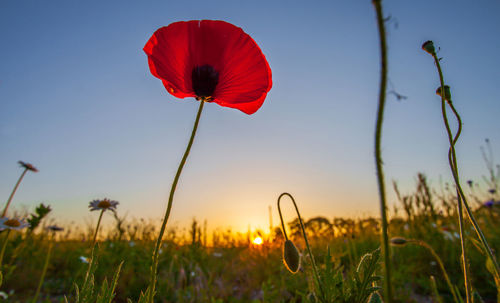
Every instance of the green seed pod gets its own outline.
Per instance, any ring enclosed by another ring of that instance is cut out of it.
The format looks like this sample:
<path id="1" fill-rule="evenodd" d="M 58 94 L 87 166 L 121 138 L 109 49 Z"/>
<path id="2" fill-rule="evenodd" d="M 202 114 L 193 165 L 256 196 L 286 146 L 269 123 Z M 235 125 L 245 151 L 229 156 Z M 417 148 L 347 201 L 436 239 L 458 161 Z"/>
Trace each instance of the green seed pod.
<path id="1" fill-rule="evenodd" d="M 294 274 L 298 271 L 300 264 L 300 255 L 298 250 L 291 240 L 286 240 L 284 245 L 283 254 L 283 260 L 286 267 L 290 272 Z"/>
<path id="2" fill-rule="evenodd" d="M 426 41 L 422 46 L 422 49 L 432 55 L 435 55 L 435 48 L 433 42 L 429 40 L 430 41 Z"/>
<path id="3" fill-rule="evenodd" d="M 450 87 L 448 85 L 444 85 L 444 89 L 445 99 L 446 100 L 450 102 L 451 102 L 451 94 Z M 436 90 L 436 94 L 440 96 L 441 96 L 441 87 L 440 87 Z"/>
<path id="4" fill-rule="evenodd" d="M 408 241 L 404 238 L 400 237 L 395 237 L 390 240 L 390 241 L 392 245 L 398 246 L 402 246 L 406 244 L 407 242 Z"/>

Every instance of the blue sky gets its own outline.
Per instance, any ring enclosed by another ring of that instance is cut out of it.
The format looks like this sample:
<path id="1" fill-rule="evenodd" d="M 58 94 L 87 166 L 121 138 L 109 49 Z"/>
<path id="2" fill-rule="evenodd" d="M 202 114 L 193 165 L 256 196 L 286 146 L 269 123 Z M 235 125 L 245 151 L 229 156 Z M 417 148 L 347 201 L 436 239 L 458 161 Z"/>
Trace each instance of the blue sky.
<path id="1" fill-rule="evenodd" d="M 273 87 L 261 109 L 251 116 L 212 104 L 205 107 L 196 139 L 176 193 L 171 221 L 183 225 L 194 217 L 208 220 L 210 227 L 231 226 L 240 231 L 249 226 L 267 228 L 268 208 L 284 190 L 294 194 L 305 217 L 320 215 L 328 217 L 379 215 L 373 155 L 373 138 L 379 80 L 379 52 L 374 10 L 370 1 L 318 1 L 313 5 L 300 1 L 177 1 L 105 1 L 1 1 L 0 6 L 0 128 L 0 194 L 6 200 L 21 171 L 16 162 L 20 160 L 33 163 L 41 172 L 26 176 L 13 202 L 14 207 L 31 209 L 42 201 L 53 206 L 53 219 L 62 222 L 95 218 L 87 210 L 89 200 L 107 197 L 120 201 L 119 212 L 134 217 L 161 218 L 172 180 L 188 139 L 198 105 L 193 99 L 177 99 L 168 94 L 159 80 L 150 74 L 142 47 L 157 28 L 179 20 L 213 19 L 225 20 L 242 28 L 258 42 L 273 71 Z M 443 1 L 384 1 L 385 14 L 392 17 L 387 24 L 389 51 L 389 88 L 409 98 L 399 101 L 389 94 L 384 125 L 383 152 L 389 196 L 394 203 L 390 181 L 397 180 L 407 192 L 412 189 L 417 171 L 427 173 L 432 185 L 451 180 L 446 158 L 447 143 L 440 110 L 440 100 L 434 93 L 439 81 L 432 58 L 420 49 L 422 43 L 431 38 L 439 48 L 446 81 L 452 88 L 454 102 L 463 119 L 465 129 L 457 147 L 462 178 L 478 180 L 487 173 L 479 150 L 485 138 L 490 138 L 495 156 L 500 152 L 500 134 L 497 123 L 500 112 L 500 62 L 498 58 L 500 47 L 500 3 L 493 0 L 473 5 L 467 2 Z"/>

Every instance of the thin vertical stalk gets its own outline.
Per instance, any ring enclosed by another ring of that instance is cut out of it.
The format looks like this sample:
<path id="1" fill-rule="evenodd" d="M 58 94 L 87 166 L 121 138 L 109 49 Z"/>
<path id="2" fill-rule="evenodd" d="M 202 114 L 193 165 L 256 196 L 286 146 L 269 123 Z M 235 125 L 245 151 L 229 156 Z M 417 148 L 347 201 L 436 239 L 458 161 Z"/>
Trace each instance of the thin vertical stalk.
<path id="1" fill-rule="evenodd" d="M 454 113 L 457 119 L 458 127 L 457 131 L 452 140 L 451 137 L 451 129 L 447 118 L 446 109 L 446 96 L 444 82 L 441 69 L 439 64 L 441 87 L 441 95 L 442 113 L 450 143 L 450 147 L 448 153 L 449 164 L 452 170 L 458 177 L 458 168 L 455 151 L 455 145 L 462 131 L 462 122 L 460 117 L 453 106 L 452 107 Z M 472 298 L 471 285 L 469 272 L 468 261 L 466 246 L 465 226 L 463 218 L 463 200 L 457 187 L 456 194 L 457 192 L 457 212 L 459 224 L 460 239 L 462 254 L 462 266 L 464 274 L 464 282 L 466 293 L 466 301 L 469 303 Z M 448 104 L 451 104 L 451 100 L 448 100 Z"/>
<path id="2" fill-rule="evenodd" d="M 446 112 L 446 97 L 444 79 L 439 60 L 435 52 L 432 54 L 438 71 L 440 82 L 440 89 L 442 114 L 450 146 L 448 154 L 449 163 L 457 189 L 457 196 L 458 216 L 460 233 L 462 256 L 462 264 L 464 276 L 464 284 L 466 292 L 466 302 L 468 303 L 472 302 L 470 278 L 468 264 L 464 231 L 463 212 L 462 208 L 465 197 L 461 193 L 461 188 L 458 176 L 458 169 L 456 160 L 455 145 L 461 130 L 461 120 L 458 118 L 459 126 L 459 132 L 453 138 Z M 451 104 L 451 100 L 447 103 Z M 458 116 L 455 110 L 454 113 Z"/>
<path id="3" fill-rule="evenodd" d="M 42 272 L 37 289 L 33 298 L 32 303 L 34 303 L 37 301 L 41 288 L 43 284 L 46 273 L 48 266 L 52 250 L 53 246 L 53 241 L 54 235 L 52 235 L 52 239 L 49 240 L 49 245 L 45 261 Z"/>
<path id="4" fill-rule="evenodd" d="M 373 0 L 376 12 L 378 29 L 380 38 L 381 62 L 381 74 L 377 115 L 375 137 L 375 159 L 380 201 L 382 228 L 382 249 L 384 253 L 384 262 L 385 276 L 384 283 L 385 285 L 384 290 L 386 303 L 392 303 L 393 301 L 391 278 L 390 250 L 389 245 L 387 207 L 385 189 L 384 177 L 382 161 L 381 148 L 382 127 L 386 96 L 387 76 L 387 50 L 385 28 L 382 7 L 381 0 Z"/>
<path id="5" fill-rule="evenodd" d="M 93 238 L 92 246 L 92 250 L 93 252 L 97 239 L 97 237 L 101 221 L 102 221 L 102 217 L 105 210 L 106 209 L 102 209 L 99 216 L 95 232 Z"/>
<path id="6" fill-rule="evenodd" d="M 7 231 L 5 235 L 4 241 L 2 245 L 2 247 L 0 253 L 0 270 L 2 267 L 3 263 L 3 259 L 5 252 L 8 241 L 8 238 L 11 230 L 9 229 L 7 229 Z"/>
<path id="7" fill-rule="evenodd" d="M 106 209 L 102 209 L 99 216 L 97 223 L 95 232 L 93 238 L 90 257 L 88 261 L 88 268 L 85 276 L 83 285 L 81 289 L 83 290 L 86 289 L 87 283 L 90 276 L 90 273 L 92 269 L 92 267 L 94 263 L 94 256 L 95 248 L 97 241 L 97 237 L 99 229 L 102 219 L 104 213 Z"/>
<path id="8" fill-rule="evenodd" d="M 14 188 L 9 197 L 5 207 L 4 208 L 1 217 L 5 217 L 8 209 L 15 193 L 17 192 L 18 187 L 25 175 L 28 170 L 28 168 L 25 168 L 25 169 L 19 178 Z"/>
<path id="9" fill-rule="evenodd" d="M 150 283 L 148 297 L 148 302 L 153 303 L 154 295 L 156 284 L 157 269 L 158 265 L 158 260 L 159 250 L 169 216 L 171 211 L 173 199 L 177 184 L 193 143 L 194 139 L 198 126 L 205 101 L 205 99 L 201 99 L 200 104 L 194 124 L 190 139 L 176 173 L 170 192 L 167 207 L 161 227 L 159 235 L 156 242 L 152 260 Z"/>
<path id="10" fill-rule="evenodd" d="M 322 296 L 323 298 L 324 293 L 317 268 L 316 263 L 309 244 L 308 239 L 299 210 L 295 201 L 291 194 L 285 192 L 281 194 L 278 198 L 277 205 L 281 222 L 284 235 L 286 240 L 288 240 L 283 220 L 280 206 L 281 198 L 286 195 L 290 198 L 295 208 L 299 221 L 308 252 L 310 257 L 314 275 Z"/>

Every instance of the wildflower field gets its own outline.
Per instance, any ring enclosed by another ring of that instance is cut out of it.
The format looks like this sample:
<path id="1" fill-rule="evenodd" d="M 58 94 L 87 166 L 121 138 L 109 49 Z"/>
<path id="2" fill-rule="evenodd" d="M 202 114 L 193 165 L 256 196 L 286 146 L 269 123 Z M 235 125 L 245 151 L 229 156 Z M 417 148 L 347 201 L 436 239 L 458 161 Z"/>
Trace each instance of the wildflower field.
<path id="1" fill-rule="evenodd" d="M 325 90 L 327 99 L 345 99 L 335 90 L 308 79 L 315 68 L 299 69 L 293 77 L 270 64 L 290 52 L 296 38 L 283 49 L 281 43 L 269 57 L 265 42 L 273 43 L 280 35 L 260 35 L 229 21 L 189 18 L 185 21 L 174 20 L 159 27 L 153 22 L 144 27 L 155 30 L 140 37 L 142 46 L 133 50 L 141 53 L 141 68 L 147 71 L 147 77 L 140 78 L 141 85 L 154 81 L 165 97 L 196 105 L 197 109 L 179 161 L 172 173 L 170 187 L 152 179 L 144 164 L 147 160 L 157 168 L 161 167 L 158 159 L 139 156 L 141 165 L 126 162 L 129 149 L 137 156 L 155 149 L 129 140 L 129 134 L 139 141 L 154 137 L 151 142 L 161 141 L 145 123 L 150 116 L 124 102 L 106 113 L 102 128 L 85 129 L 79 138 L 88 137 L 93 148 L 104 153 L 116 137 L 129 144 L 104 161 L 122 163 L 117 172 L 92 172 L 93 158 L 80 149 L 71 153 L 59 152 L 58 148 L 42 153 L 47 157 L 73 158 L 52 171 L 53 180 L 44 182 L 45 186 L 62 183 L 52 195 L 69 191 L 66 186 L 77 186 L 76 196 L 91 196 L 77 172 L 100 181 L 103 175 L 125 193 L 136 187 L 141 196 L 134 207 L 161 216 L 161 220 L 131 216 L 121 200 L 108 195 L 86 202 L 93 222 L 60 224 L 65 221 L 53 215 L 55 206 L 48 202 L 32 204 L 23 210 L 16 202 L 19 192 L 30 192 L 26 178 L 34 179 L 42 173 L 35 162 L 17 161 L 21 170 L 1 209 L 0 224 L 0 302 L 112 303 L 197 302 L 273 302 L 348 303 L 407 302 L 500 303 L 500 167 L 495 160 L 494 140 L 483 140 L 480 147 L 484 174 L 475 180 L 464 176 L 461 154 L 463 137 L 476 125 L 464 122 L 468 114 L 455 99 L 464 91 L 451 85 L 456 78 L 447 73 L 448 63 L 443 54 L 453 53 L 453 48 L 442 53 L 440 42 L 424 39 L 411 49 L 426 61 L 429 76 L 423 90 L 431 93 L 441 130 L 430 129 L 427 124 L 438 125 L 428 117 L 420 117 L 416 126 L 427 131 L 424 136 L 411 138 L 409 128 L 402 123 L 388 130 L 394 139 L 399 136 L 423 151 L 438 149 L 448 178 L 436 184 L 424 173 L 417 173 L 410 188 L 386 176 L 385 165 L 392 160 L 385 157 L 383 138 L 387 99 L 402 101 L 408 97 L 397 92 L 389 73 L 391 42 L 387 27 L 398 29 L 399 20 L 384 12 L 383 0 L 372 0 L 371 6 L 373 18 L 370 42 L 378 55 L 370 59 L 377 70 L 374 88 L 362 81 L 364 67 L 354 77 L 357 86 L 347 89 L 349 98 L 360 91 L 369 92 L 370 106 L 351 107 L 356 114 L 347 120 L 364 120 L 363 115 L 369 113 L 375 122 L 370 135 L 372 169 L 378 215 L 343 216 L 322 212 L 311 216 L 309 201 L 296 200 L 293 192 L 321 183 L 336 186 L 326 171 L 335 170 L 337 181 L 346 177 L 361 182 L 355 191 L 364 192 L 368 186 L 364 175 L 355 176 L 349 169 L 359 164 L 355 160 L 342 172 L 328 162 L 312 158 L 337 157 L 311 149 L 293 161 L 288 153 L 266 148 L 280 141 L 267 129 L 260 132 L 268 144 L 250 141 L 240 146 L 233 140 L 246 134 L 241 129 L 255 129 L 251 122 L 244 127 L 224 123 L 223 111 L 230 111 L 246 118 L 262 111 L 270 98 L 274 87 L 279 91 L 272 99 L 300 99 L 305 105 L 293 113 L 301 118 L 315 112 L 310 122 L 326 130 L 336 119 L 322 113 L 330 104 L 314 112 L 314 90 Z M 241 220 L 256 200 L 237 192 L 231 202 L 247 200 L 240 213 L 218 206 L 219 196 L 206 199 L 204 189 L 217 186 L 220 196 L 226 197 L 232 186 L 221 175 L 232 173 L 231 178 L 253 193 L 271 183 L 273 171 L 280 171 L 279 160 L 284 162 L 283 168 L 302 165 L 317 181 L 297 182 L 284 174 L 275 179 L 285 180 L 274 193 L 269 206 L 269 228 L 249 228 L 247 232 L 224 229 L 206 220 L 193 219 L 186 229 L 174 224 L 172 210 L 179 200 L 187 201 L 186 192 L 198 200 L 186 206 L 193 209 L 207 205 L 223 218 Z M 329 140 L 330 132 L 314 134 L 298 119 L 286 127 L 289 149 L 300 150 L 313 141 L 353 153 L 366 148 L 348 146 L 352 130 L 341 128 L 343 139 Z M 187 168 L 198 141 L 204 142 L 205 166 L 196 164 L 209 174 L 197 186 L 192 186 Z M 168 194 L 161 212 L 144 201 L 152 188 Z M 233 133 L 232 139 L 203 127 L 200 122 L 212 119 Z M 168 124 L 173 130 L 167 138 L 168 144 L 185 128 L 170 122 L 174 115 L 169 113 Z M 119 77 L 117 68 L 129 60 L 113 54 L 109 58 L 119 62 L 109 72 L 110 78 Z M 280 86 L 281 79 L 303 78 L 304 87 Z M 260 170 L 254 181 L 242 176 L 243 166 L 236 162 L 244 162 L 246 168 Z M 221 155 L 229 163 L 224 171 L 206 168 L 222 164 L 210 158 Z M 115 126 L 112 136 L 95 144 L 93 138 Z M 91 51 L 95 69 L 99 51 L 118 53 L 119 47 Z M 119 109 L 129 113 L 117 127 L 112 122 Z M 345 77 L 357 61 L 356 55 L 346 52 L 353 62 L 343 65 Z M 432 146 L 425 141 L 435 132 L 441 133 L 441 142 Z M 288 123 L 286 103 L 282 103 L 276 115 Z M 311 54 L 286 64 L 293 72 Z M 334 86 L 330 78 L 336 71 L 325 67 L 326 86 Z M 58 137 L 67 144 L 83 148 L 78 139 Z M 125 127 L 139 116 L 144 118 L 137 129 Z M 54 128 L 57 132 L 76 122 L 63 116 L 65 123 Z M 230 162 L 234 149 L 244 152 L 239 161 Z M 312 53 L 323 53 L 325 46 L 305 46 Z M 86 110 L 72 103 L 74 117 Z M 310 30 L 298 35 L 298 41 L 314 34 Z M 84 19 L 91 33 L 102 32 Z M 11 129 L 0 126 L 0 134 L 10 136 Z M 417 159 L 418 150 L 412 150 L 408 163 Z M 65 41 L 86 36 L 70 33 Z M 272 212 L 279 215 L 279 224 L 273 224 Z M 300 214 L 306 204 L 309 208 L 307 218 Z M 91 79 L 77 88 L 100 82 Z M 92 183 L 103 193 L 103 182 Z M 80 71 L 97 71 L 80 64 Z M 278 124 L 268 115 L 266 125 Z M 96 112 L 105 112 L 97 100 Z M 186 7 L 177 4 L 174 8 L 184 12 Z M 315 115 L 329 118 L 319 123 Z M 306 132 L 302 142 L 295 136 Z M 334 163 L 349 162 L 350 156 Z M 9 96 L 23 93 L 24 87 Z M 13 84 L 8 81 L 6 87 L 12 90 Z M 34 123 L 29 127 L 35 131 L 38 126 Z M 63 167 L 71 173 L 61 174 Z M 67 213 L 80 211 L 67 208 Z"/>
<path id="2" fill-rule="evenodd" d="M 289 237 L 301 252 L 301 265 L 296 274 L 291 274 L 283 262 L 284 238 L 278 226 L 271 233 L 267 230 L 236 234 L 230 230 L 218 230 L 206 235 L 203 222 L 193 221 L 190 230 L 180 230 L 175 227 L 168 228 L 160 252 L 156 301 L 161 302 L 309 302 L 314 291 L 310 261 L 297 218 L 286 223 Z M 395 212 L 391 212 L 391 234 L 396 245 L 391 246 L 395 295 L 399 302 L 455 302 L 439 263 L 442 262 L 459 301 L 463 302 L 463 277 L 459 263 L 460 255 L 460 239 L 456 216 L 456 198 L 450 188 L 429 188 L 424 175 L 419 175 L 415 190 L 411 193 L 401 195 Z M 51 223 L 43 220 L 34 230 L 26 229 L 10 233 L 3 262 L 4 279 L 2 293 L 6 302 L 29 302 L 33 297 L 44 268 L 44 262 L 52 245 L 52 251 L 39 298 L 39 302 L 64 302 L 64 296 L 70 301 L 75 301 L 75 287 L 83 283 L 88 266 L 95 225 L 82 230 L 71 226 L 56 233 L 46 228 Z M 356 298 L 363 292 L 355 282 L 361 260 L 368 253 L 374 254 L 380 262 L 380 220 L 373 218 L 357 219 L 319 217 L 303 218 L 305 227 L 324 287 L 331 293 L 332 302 L 367 302 Z M 143 220 L 122 220 L 119 209 L 114 213 L 105 213 L 114 218 L 107 232 L 101 234 L 95 254 L 96 262 L 93 281 L 95 295 L 99 293 L 104 281 L 111 282 L 118 267 L 123 262 L 117 282 L 113 302 L 138 301 L 141 292 L 147 287 L 151 255 L 159 225 Z M 499 246 L 500 205 L 495 198 L 497 194 L 488 192 L 485 187 L 473 183 L 467 190 L 473 201 L 476 217 L 494 248 Z M 497 293 L 492 273 L 488 271 L 487 259 L 471 228 L 467 228 L 467 234 L 472 283 L 484 302 L 496 302 Z M 378 264 L 369 274 L 373 277 L 383 276 Z M 260 245 L 253 243 L 259 236 L 264 240 Z M 407 244 L 398 243 L 396 236 L 403 238 Z"/>

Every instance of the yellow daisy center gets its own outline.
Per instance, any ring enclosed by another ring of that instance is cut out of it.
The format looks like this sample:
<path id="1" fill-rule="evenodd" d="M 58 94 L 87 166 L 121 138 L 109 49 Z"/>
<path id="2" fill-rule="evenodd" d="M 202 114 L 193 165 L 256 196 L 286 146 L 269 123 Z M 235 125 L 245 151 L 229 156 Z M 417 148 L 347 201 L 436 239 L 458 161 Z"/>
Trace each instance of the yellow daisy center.
<path id="1" fill-rule="evenodd" d="M 14 219 L 10 219 L 6 221 L 5 220 L 4 225 L 11 227 L 19 227 L 21 224 L 18 220 Z"/>

